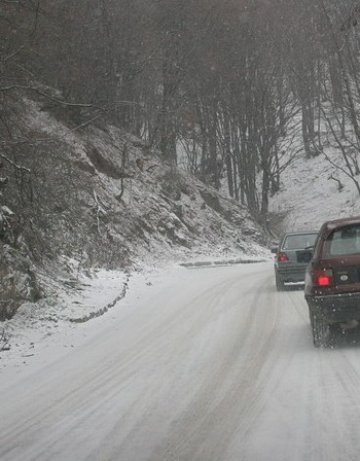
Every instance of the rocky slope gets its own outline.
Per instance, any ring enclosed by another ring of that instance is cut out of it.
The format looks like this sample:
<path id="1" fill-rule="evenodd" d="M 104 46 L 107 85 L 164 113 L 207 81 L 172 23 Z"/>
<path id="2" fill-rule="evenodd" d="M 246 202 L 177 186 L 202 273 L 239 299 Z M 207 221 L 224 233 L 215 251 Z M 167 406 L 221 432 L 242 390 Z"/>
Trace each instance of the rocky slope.
<path id="1" fill-rule="evenodd" d="M 9 317 L 23 299 L 35 299 L 43 294 L 36 277 L 39 267 L 56 277 L 65 267 L 61 262 L 67 258 L 77 260 L 77 271 L 92 267 L 123 268 L 137 268 L 170 260 L 182 262 L 211 256 L 246 257 L 268 254 L 263 247 L 265 240 L 262 231 L 244 207 L 218 193 L 184 172 L 173 168 L 136 138 L 103 121 L 94 120 L 91 113 L 55 104 L 40 96 L 30 96 L 24 93 L 15 97 L 7 113 L 7 124 L 11 126 L 11 137 L 4 129 L 2 135 L 7 147 L 2 174 L 9 179 L 0 202 L 13 212 L 11 237 L 1 239 L 1 253 L 12 254 L 11 258 L 2 258 L 1 267 L 3 279 L 12 282 L 2 285 L 1 299 L 13 300 L 1 308 Z M 19 267 L 19 260 L 27 261 Z"/>

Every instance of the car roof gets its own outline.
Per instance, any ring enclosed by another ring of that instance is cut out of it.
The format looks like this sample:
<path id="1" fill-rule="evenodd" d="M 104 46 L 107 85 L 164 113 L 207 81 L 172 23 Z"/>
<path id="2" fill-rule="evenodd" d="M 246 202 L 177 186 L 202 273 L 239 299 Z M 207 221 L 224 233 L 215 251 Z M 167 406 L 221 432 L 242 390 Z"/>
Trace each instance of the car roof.
<path id="1" fill-rule="evenodd" d="M 287 232 L 282 236 L 285 237 L 295 235 L 301 235 L 314 234 L 318 234 L 319 231 L 317 230 L 302 230 L 304 231 L 299 231 Z"/>
<path id="2" fill-rule="evenodd" d="M 356 224 L 360 224 L 360 216 L 353 216 L 355 217 L 350 217 L 342 218 L 325 222 L 323 226 L 329 231 L 349 225 Z"/>

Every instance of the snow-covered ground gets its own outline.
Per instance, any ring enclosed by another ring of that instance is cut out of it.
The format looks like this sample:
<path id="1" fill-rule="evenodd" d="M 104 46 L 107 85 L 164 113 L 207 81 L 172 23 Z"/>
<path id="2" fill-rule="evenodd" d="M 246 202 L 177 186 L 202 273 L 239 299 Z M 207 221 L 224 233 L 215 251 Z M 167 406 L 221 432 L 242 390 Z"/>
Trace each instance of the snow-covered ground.
<path id="1" fill-rule="evenodd" d="M 24 303 L 19 309 L 14 317 L 1 323 L 0 328 L 0 369 L 12 366 L 19 367 L 25 365 L 44 354 L 44 350 L 55 345 L 60 345 L 65 348 L 73 346 L 73 339 L 81 329 L 77 326 L 107 313 L 126 295 L 129 281 L 129 275 L 120 271 L 108 271 L 99 269 L 86 276 L 81 273 L 77 279 L 57 280 L 56 285 L 51 287 L 51 294 L 37 303 Z"/>
<path id="2" fill-rule="evenodd" d="M 2 397 L 0 425 L 0 460 L 5 461 L 63 461 L 68 460 L 119 461 L 171 461 L 267 461 L 271 460 L 322 461 L 357 460 L 360 447 L 357 428 L 360 415 L 360 400 L 358 390 L 360 383 L 359 340 L 349 334 L 341 337 L 335 349 L 319 350 L 313 349 L 307 310 L 302 291 L 276 292 L 274 285 L 272 263 L 220 266 L 196 269 L 173 267 L 130 279 L 127 296 L 105 315 L 68 329 L 46 346 L 41 344 L 34 346 L 34 355 L 23 359 L 27 366 L 17 367 L 10 363 L 1 370 L 0 393 Z"/>
<path id="3" fill-rule="evenodd" d="M 67 265 L 72 267 L 72 277 L 56 279 L 44 276 L 43 282 L 47 287 L 48 296 L 36 303 L 24 303 L 13 318 L 0 323 L 0 369 L 21 368 L 25 366 L 32 368 L 35 362 L 49 359 L 49 354 L 59 353 L 63 349 L 72 348 L 82 337 L 87 328 L 86 324 L 94 323 L 95 319 L 101 317 L 111 317 L 114 311 L 121 310 L 127 301 L 126 297 L 129 289 L 134 292 L 157 283 L 169 272 L 173 272 L 175 268 L 188 267 L 218 267 L 226 265 L 248 264 L 254 262 L 263 261 L 271 257 L 264 250 L 258 257 L 235 254 L 226 258 L 215 254 L 206 256 L 202 255 L 182 263 L 163 263 L 156 266 L 146 266 L 140 271 L 127 271 L 98 269 L 76 274 L 76 261 L 68 260 Z"/>

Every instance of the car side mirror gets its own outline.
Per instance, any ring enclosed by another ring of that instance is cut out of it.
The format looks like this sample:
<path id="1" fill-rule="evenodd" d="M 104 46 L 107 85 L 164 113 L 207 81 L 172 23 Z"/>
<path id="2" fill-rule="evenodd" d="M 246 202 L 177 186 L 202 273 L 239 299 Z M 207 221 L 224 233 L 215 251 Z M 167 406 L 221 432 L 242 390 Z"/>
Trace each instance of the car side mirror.
<path id="1" fill-rule="evenodd" d="M 274 247 L 272 248 L 271 249 L 271 253 L 272 253 L 276 254 L 278 251 L 278 247 Z"/>

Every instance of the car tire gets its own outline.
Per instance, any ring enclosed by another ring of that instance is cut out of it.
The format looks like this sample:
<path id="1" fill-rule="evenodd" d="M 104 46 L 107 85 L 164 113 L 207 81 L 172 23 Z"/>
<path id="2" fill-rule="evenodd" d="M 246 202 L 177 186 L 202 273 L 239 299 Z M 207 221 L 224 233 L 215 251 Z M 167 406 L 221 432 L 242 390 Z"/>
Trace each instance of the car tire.
<path id="1" fill-rule="evenodd" d="M 276 287 L 277 291 L 283 291 L 285 290 L 285 286 L 284 283 L 276 270 L 275 271 L 275 279 Z"/>
<path id="2" fill-rule="evenodd" d="M 330 345 L 331 333 L 331 329 L 330 325 L 326 322 L 318 315 L 311 309 L 309 309 L 311 328 L 312 329 L 313 343 L 316 348 L 323 347 L 327 347 Z"/>

